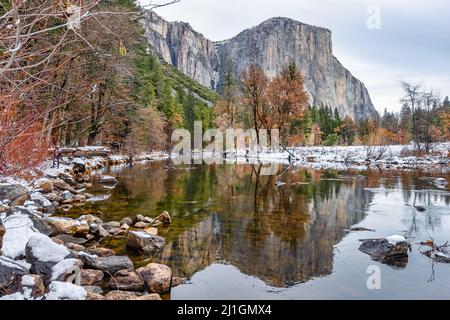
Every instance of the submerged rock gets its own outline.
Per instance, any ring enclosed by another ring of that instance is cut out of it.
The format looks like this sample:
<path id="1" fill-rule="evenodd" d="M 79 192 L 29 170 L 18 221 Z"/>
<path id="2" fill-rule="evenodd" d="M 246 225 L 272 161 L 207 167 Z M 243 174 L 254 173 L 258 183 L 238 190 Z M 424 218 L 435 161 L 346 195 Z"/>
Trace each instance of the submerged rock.
<path id="1" fill-rule="evenodd" d="M 162 293 L 166 292 L 170 290 L 172 277 L 172 272 L 171 268 L 165 265 L 155 263 L 151 263 L 146 266 L 138 269 L 136 271 L 143 279 L 147 288 L 148 292 L 158 293 Z"/>
<path id="2" fill-rule="evenodd" d="M 149 254 L 154 254 L 161 250 L 165 246 L 165 241 L 162 237 L 149 234 L 150 233 L 135 231 L 129 231 L 127 238 L 127 246 L 131 248 L 139 250 Z"/>
<path id="3" fill-rule="evenodd" d="M 390 265 L 401 267 L 405 267 L 408 262 L 408 249 L 410 249 L 410 245 L 405 241 L 403 237 L 399 236 L 391 236 L 391 237 L 379 239 L 374 239 L 360 240 L 363 242 L 359 248 L 359 250 L 367 254 L 369 254 L 372 260 L 377 261 Z"/>

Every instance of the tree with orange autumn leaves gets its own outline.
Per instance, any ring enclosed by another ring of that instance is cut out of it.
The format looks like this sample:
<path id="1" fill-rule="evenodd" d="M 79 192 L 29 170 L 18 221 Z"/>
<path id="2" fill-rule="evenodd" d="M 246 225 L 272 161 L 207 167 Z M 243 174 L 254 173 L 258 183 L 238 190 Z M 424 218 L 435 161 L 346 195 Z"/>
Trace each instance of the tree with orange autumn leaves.
<path id="1" fill-rule="evenodd" d="M 304 77 L 294 64 L 289 64 L 273 79 L 269 80 L 260 66 L 253 64 L 242 72 L 242 82 L 243 104 L 250 111 L 253 124 L 253 128 L 257 133 L 257 139 L 259 143 L 258 131 L 261 129 L 278 129 L 280 133 L 281 142 L 286 142 L 289 137 L 292 121 L 301 119 L 304 112 L 308 105 L 309 99 L 304 87 Z"/>

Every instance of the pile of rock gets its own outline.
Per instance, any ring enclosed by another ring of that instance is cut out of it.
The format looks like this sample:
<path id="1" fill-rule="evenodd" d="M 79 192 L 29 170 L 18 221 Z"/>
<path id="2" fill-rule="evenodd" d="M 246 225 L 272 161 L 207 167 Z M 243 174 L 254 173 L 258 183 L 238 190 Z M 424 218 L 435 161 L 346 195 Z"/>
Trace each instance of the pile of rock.
<path id="1" fill-rule="evenodd" d="M 106 237 L 126 237 L 128 248 L 147 254 L 156 254 L 165 246 L 165 239 L 159 236 L 157 226 L 164 226 L 171 223 L 171 216 L 166 211 L 154 219 L 141 215 L 126 218 L 121 221 L 103 222 L 102 218 L 89 214 L 76 219 L 51 216 L 58 207 L 82 204 L 93 196 L 84 191 L 92 186 L 92 181 L 96 181 L 108 188 L 114 188 L 117 183 L 116 178 L 109 176 L 93 176 L 93 171 L 111 162 L 108 158 L 101 158 L 94 161 L 73 161 L 71 167 L 65 167 L 59 171 L 47 171 L 46 176 L 31 183 L 17 180 L 7 179 L 0 181 L 0 287 L 1 299 L 38 299 L 147 300 L 160 300 L 159 294 L 169 291 L 172 285 L 179 285 L 185 279 L 173 278 L 171 269 L 165 265 L 151 264 L 135 270 L 133 263 L 127 256 L 120 256 L 110 249 L 89 245 L 95 239 L 97 243 Z M 73 152 L 91 152 L 91 150 L 77 150 Z"/>
<path id="2" fill-rule="evenodd" d="M 168 266 L 152 263 L 135 271 L 133 263 L 127 256 L 120 256 L 110 249 L 99 247 L 86 247 L 90 233 L 95 224 L 97 229 L 108 233 L 116 228 L 123 230 L 119 223 L 103 223 L 97 216 L 85 215 L 77 219 L 61 218 L 42 218 L 34 215 L 25 208 L 17 208 L 7 214 L 4 219 L 6 226 L 0 225 L 0 244 L 7 235 L 7 255 L 0 255 L 0 291 L 7 294 L 0 299 L 122 299 L 151 300 L 160 299 L 159 294 L 169 291 L 173 283 L 179 285 L 180 279 L 172 277 L 172 271 Z M 142 231 L 128 231 L 129 246 L 148 253 L 155 253 L 164 246 L 164 238 Z M 26 229 L 8 229 L 14 220 L 23 225 L 26 221 Z M 12 232 L 16 232 L 17 241 L 10 240 Z M 109 292 L 103 296 L 104 290 Z"/>

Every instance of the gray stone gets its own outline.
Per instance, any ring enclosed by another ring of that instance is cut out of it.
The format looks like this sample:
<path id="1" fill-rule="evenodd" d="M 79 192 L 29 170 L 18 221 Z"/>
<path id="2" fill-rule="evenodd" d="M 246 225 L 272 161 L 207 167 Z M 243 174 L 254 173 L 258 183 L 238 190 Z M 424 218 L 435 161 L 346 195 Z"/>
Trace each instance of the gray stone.
<path id="1" fill-rule="evenodd" d="M 4 200 L 6 199 L 11 201 L 12 202 L 24 197 L 27 196 L 28 192 L 27 188 L 19 184 L 0 183 L 0 199 Z"/>
<path id="2" fill-rule="evenodd" d="M 29 272 L 27 270 L 12 260 L 4 256 L 0 256 L 0 292 L 7 293 L 11 293 L 17 290 L 19 286 L 21 277 Z"/>
<path id="3" fill-rule="evenodd" d="M 148 254 L 154 254 L 160 251 L 164 247 L 165 243 L 164 238 L 146 233 L 147 232 L 130 231 L 127 236 L 127 246 L 134 249 L 144 252 Z"/>
<path id="4" fill-rule="evenodd" d="M 120 256 L 98 257 L 94 258 L 94 257 L 84 255 L 79 257 L 84 263 L 86 268 L 94 269 L 97 270 L 101 270 L 106 273 L 110 275 L 114 274 L 120 270 L 127 270 L 131 271 L 135 268 L 132 262 L 127 256 Z"/>

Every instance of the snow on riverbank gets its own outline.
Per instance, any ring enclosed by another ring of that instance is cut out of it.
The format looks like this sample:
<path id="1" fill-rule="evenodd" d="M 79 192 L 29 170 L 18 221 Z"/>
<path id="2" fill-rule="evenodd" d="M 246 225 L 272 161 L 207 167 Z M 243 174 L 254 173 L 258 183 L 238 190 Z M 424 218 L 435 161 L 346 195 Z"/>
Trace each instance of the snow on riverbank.
<path id="1" fill-rule="evenodd" d="M 436 144 L 428 155 L 418 156 L 414 156 L 414 147 L 410 145 L 364 146 L 300 147 L 288 148 L 288 151 L 282 150 L 275 152 L 265 150 L 261 152 L 256 152 L 244 150 L 238 150 L 234 152 L 226 152 L 226 158 L 222 158 L 221 154 L 208 152 L 193 152 L 194 157 L 202 157 L 218 164 L 222 159 L 226 163 L 256 163 L 260 161 L 264 163 L 295 164 L 295 165 L 319 169 L 324 168 L 345 169 L 349 168 L 358 169 L 363 169 L 369 166 L 375 166 L 387 169 L 420 169 L 445 168 L 449 166 L 450 162 L 448 155 L 450 148 L 450 143 Z M 208 160 L 204 161 L 208 164 Z"/>

